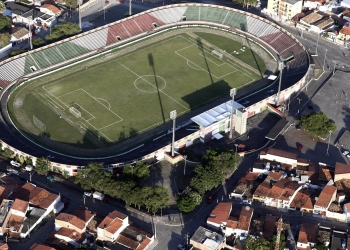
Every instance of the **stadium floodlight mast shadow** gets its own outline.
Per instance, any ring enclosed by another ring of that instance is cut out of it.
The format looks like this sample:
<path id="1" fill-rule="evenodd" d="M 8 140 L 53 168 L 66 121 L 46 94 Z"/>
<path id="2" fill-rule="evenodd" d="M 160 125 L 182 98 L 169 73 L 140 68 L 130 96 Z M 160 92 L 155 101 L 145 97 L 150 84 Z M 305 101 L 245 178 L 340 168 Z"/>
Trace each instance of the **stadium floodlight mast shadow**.
<path id="1" fill-rule="evenodd" d="M 232 98 L 232 105 L 230 119 L 230 130 L 229 139 L 232 139 L 233 135 L 233 129 L 232 126 L 233 128 L 232 124 L 233 126 L 232 122 L 233 118 L 234 106 L 234 98 L 237 92 L 236 88 L 234 88 L 230 90 L 230 95 Z"/>
<path id="2" fill-rule="evenodd" d="M 173 127 L 172 142 L 172 153 L 171 151 L 172 157 L 174 157 L 174 153 L 175 149 L 174 151 L 175 143 L 175 130 L 176 122 L 177 112 L 178 111 L 174 110 L 170 112 L 170 119 L 173 120 Z"/>
<path id="3" fill-rule="evenodd" d="M 279 65 L 278 65 L 280 73 L 280 77 L 278 86 L 278 90 L 276 100 L 277 98 L 276 102 L 276 106 L 279 106 L 280 93 L 282 78 L 283 74 L 283 70 L 285 66 L 283 58 L 279 55 L 278 54 L 279 61 Z"/>

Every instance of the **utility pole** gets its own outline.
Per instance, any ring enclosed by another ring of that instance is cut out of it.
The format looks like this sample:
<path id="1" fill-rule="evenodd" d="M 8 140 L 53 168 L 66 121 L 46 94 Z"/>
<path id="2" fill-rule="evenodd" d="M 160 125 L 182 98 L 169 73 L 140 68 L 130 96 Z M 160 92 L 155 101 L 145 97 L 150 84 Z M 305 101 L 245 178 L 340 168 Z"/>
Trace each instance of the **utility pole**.
<path id="1" fill-rule="evenodd" d="M 81 14 L 80 9 L 81 5 L 79 1 L 79 10 L 78 8 L 79 14 L 79 26 L 82 31 L 81 17 Z M 51 32 L 50 31 L 50 33 L 51 33 Z"/>
<path id="2" fill-rule="evenodd" d="M 329 156 L 329 146 L 332 132 L 330 129 L 329 134 L 329 139 L 327 149 L 326 156 Z"/>
<path id="3" fill-rule="evenodd" d="M 30 173 L 29 171 L 30 182 L 32 182 L 32 177 L 34 173 L 32 170 Z"/>
<path id="4" fill-rule="evenodd" d="M 176 122 L 177 112 L 178 111 L 174 110 L 170 112 L 170 119 L 173 120 L 173 127 L 172 142 L 172 152 L 171 150 L 172 157 L 174 157 L 175 139 L 175 130 Z"/>
<path id="5" fill-rule="evenodd" d="M 323 67 L 323 71 L 325 71 L 325 65 L 326 61 L 327 49 L 325 51 L 324 63 Z"/>
<path id="6" fill-rule="evenodd" d="M 85 205 L 86 195 L 84 193 L 83 197 L 83 201 L 85 207 Z"/>
<path id="7" fill-rule="evenodd" d="M 318 36 L 316 48 L 316 55 L 315 56 L 319 55 L 318 54 L 317 52 L 318 50 L 318 44 L 320 36 L 318 33 Z"/>
<path id="8" fill-rule="evenodd" d="M 280 240 L 281 232 L 283 228 L 283 223 L 282 216 L 278 221 L 277 231 L 277 235 L 276 240 L 275 250 L 280 250 Z"/>
<path id="9" fill-rule="evenodd" d="M 232 98 L 232 105 L 230 119 L 230 130 L 229 139 L 232 139 L 233 135 L 233 120 L 234 104 L 234 98 L 236 94 L 237 90 L 236 92 L 236 88 L 234 88 L 230 90 L 230 95 Z"/>
<path id="10" fill-rule="evenodd" d="M 188 242 L 189 238 L 189 234 L 187 232 L 185 236 L 186 238 L 186 248 L 185 249 L 187 250 L 188 249 L 189 241 Z"/>
<path id="11" fill-rule="evenodd" d="M 129 0 L 129 16 L 133 15 L 132 14 L 132 0 Z"/>
<path id="12" fill-rule="evenodd" d="M 185 161 L 184 166 L 184 174 L 185 176 L 186 164 L 187 155 L 185 155 L 183 156 Z"/>
<path id="13" fill-rule="evenodd" d="M 276 105 L 279 106 L 280 102 L 279 104 L 280 94 L 281 84 L 283 73 L 282 75 L 284 67 L 284 63 L 283 59 L 281 59 L 279 55 L 278 55 L 280 59 L 279 65 L 280 75 L 279 83 L 278 87 L 277 98 Z"/>

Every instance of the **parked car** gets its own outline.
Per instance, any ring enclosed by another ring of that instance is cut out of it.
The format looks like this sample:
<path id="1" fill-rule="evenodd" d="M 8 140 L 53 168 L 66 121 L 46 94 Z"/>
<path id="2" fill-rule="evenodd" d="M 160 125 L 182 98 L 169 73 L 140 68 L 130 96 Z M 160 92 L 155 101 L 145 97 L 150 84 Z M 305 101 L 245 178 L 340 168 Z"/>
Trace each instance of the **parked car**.
<path id="1" fill-rule="evenodd" d="M 12 166 L 19 167 L 21 166 L 21 164 L 17 162 L 12 160 L 10 163 Z"/>
<path id="2" fill-rule="evenodd" d="M 186 250 L 185 245 L 179 244 L 177 247 L 178 250 Z"/>
<path id="3" fill-rule="evenodd" d="M 52 155 L 48 155 L 47 158 L 52 159 L 56 157 Z"/>
<path id="4" fill-rule="evenodd" d="M 343 155 L 348 155 L 349 153 L 349 151 L 345 151 L 344 150 Z"/>
<path id="5" fill-rule="evenodd" d="M 350 158 L 350 154 L 346 155 L 348 157 L 346 158 Z"/>
<path id="6" fill-rule="evenodd" d="M 215 200 L 217 198 L 217 194 L 215 193 L 211 195 L 207 198 L 207 203 L 212 203 L 214 199 Z"/>
<path id="7" fill-rule="evenodd" d="M 51 181 L 50 182 L 54 181 L 54 177 L 50 175 L 48 175 L 47 178 L 47 180 Z"/>
<path id="8" fill-rule="evenodd" d="M 300 130 L 302 128 L 302 124 L 297 124 L 296 127 L 297 130 Z"/>
<path id="9" fill-rule="evenodd" d="M 308 108 L 312 110 L 314 110 L 313 106 L 311 105 L 309 105 Z"/>
<path id="10" fill-rule="evenodd" d="M 299 145 L 298 148 L 299 152 L 300 151 L 303 149 L 303 145 Z"/>
<path id="11" fill-rule="evenodd" d="M 90 197 L 91 197 L 92 193 L 91 195 L 91 192 L 85 191 L 84 194 L 85 196 Z"/>
<path id="12" fill-rule="evenodd" d="M 25 170 L 29 172 L 31 172 L 33 170 L 33 166 L 29 165 L 27 165 L 26 167 L 25 165 Z"/>

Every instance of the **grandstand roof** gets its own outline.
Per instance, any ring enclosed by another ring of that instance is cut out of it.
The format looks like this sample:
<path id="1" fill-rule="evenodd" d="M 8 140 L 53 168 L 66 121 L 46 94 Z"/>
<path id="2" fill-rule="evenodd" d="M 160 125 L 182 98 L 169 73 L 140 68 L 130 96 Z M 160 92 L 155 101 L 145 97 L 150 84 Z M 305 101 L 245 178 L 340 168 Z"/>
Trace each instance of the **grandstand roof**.
<path id="1" fill-rule="evenodd" d="M 229 101 L 224 103 L 198 115 L 190 119 L 202 127 L 207 127 L 217 122 L 219 122 L 225 119 L 230 116 L 232 107 L 232 100 Z M 237 109 L 242 108 L 246 108 L 240 104 L 236 102 L 234 102 L 234 111 L 233 113 L 235 114 Z"/>

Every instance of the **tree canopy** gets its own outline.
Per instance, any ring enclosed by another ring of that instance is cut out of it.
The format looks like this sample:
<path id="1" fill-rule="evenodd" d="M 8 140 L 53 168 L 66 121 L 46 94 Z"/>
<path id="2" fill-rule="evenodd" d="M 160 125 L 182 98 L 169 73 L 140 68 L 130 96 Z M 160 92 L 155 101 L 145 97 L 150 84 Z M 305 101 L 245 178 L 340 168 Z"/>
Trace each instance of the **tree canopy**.
<path id="1" fill-rule="evenodd" d="M 10 42 L 11 38 L 11 35 L 10 34 L 6 32 L 7 33 L 0 33 L 0 46 L 3 47 L 7 46 Z"/>
<path id="2" fill-rule="evenodd" d="M 3 13 L 4 12 L 6 8 L 5 4 L 1 1 L 0 2 L 0 13 Z"/>
<path id="3" fill-rule="evenodd" d="M 196 200 L 188 194 L 184 193 L 185 194 L 181 194 L 177 197 L 176 202 L 179 210 L 183 212 L 190 212 L 194 210 L 196 208 L 197 204 Z"/>
<path id="4" fill-rule="evenodd" d="M 128 177 L 134 178 L 135 177 L 138 179 L 146 179 L 150 177 L 150 170 L 148 165 L 144 162 L 138 162 L 133 166 L 129 164 L 125 165 L 123 169 L 123 174 Z"/>
<path id="5" fill-rule="evenodd" d="M 55 25 L 50 35 L 48 35 L 45 37 L 47 41 L 56 41 L 76 34 L 80 32 L 81 30 L 78 23 L 66 22 L 65 23 L 61 23 L 57 25 Z"/>
<path id="6" fill-rule="evenodd" d="M 236 170 L 237 166 L 237 162 L 238 156 L 233 150 L 217 149 L 215 150 L 207 150 L 207 154 L 203 157 L 202 164 L 205 165 L 211 165 L 215 167 L 220 169 L 223 173 Z"/>
<path id="7" fill-rule="evenodd" d="M 78 6 L 77 1 L 78 0 L 66 0 L 65 3 L 66 1 L 66 6 L 71 8 L 74 9 Z"/>
<path id="8" fill-rule="evenodd" d="M 0 30 L 2 30 L 6 28 L 11 27 L 11 21 L 10 17 L 6 16 L 0 15 Z M 3 4 L 0 0 L 0 13 L 1 11 L 1 4 Z"/>
<path id="9" fill-rule="evenodd" d="M 42 158 L 37 158 L 35 166 L 35 170 L 36 170 L 38 174 L 45 175 L 49 172 L 50 163 L 49 159 L 48 159 L 44 157 L 40 157 Z"/>
<path id="10" fill-rule="evenodd" d="M 336 124 L 330 119 L 322 112 L 313 112 L 302 116 L 300 120 L 298 120 L 298 124 L 302 124 L 303 129 L 304 129 L 312 136 L 327 137 L 329 134 L 331 130 L 332 132 L 336 130 Z"/>
<path id="11" fill-rule="evenodd" d="M 191 186 L 197 190 L 199 194 L 203 195 L 205 192 L 219 186 L 223 179 L 223 175 L 220 169 L 210 165 L 202 166 L 204 165 L 197 165 L 194 171 L 195 175 L 191 181 Z"/>
<path id="12" fill-rule="evenodd" d="M 275 246 L 277 237 L 275 234 L 270 240 L 266 240 L 262 238 L 256 238 L 251 236 L 247 236 L 247 237 L 243 243 L 244 249 L 251 250 L 266 250 L 275 249 Z M 280 250 L 284 250 L 286 245 L 284 233 L 281 233 L 280 238 Z"/>

